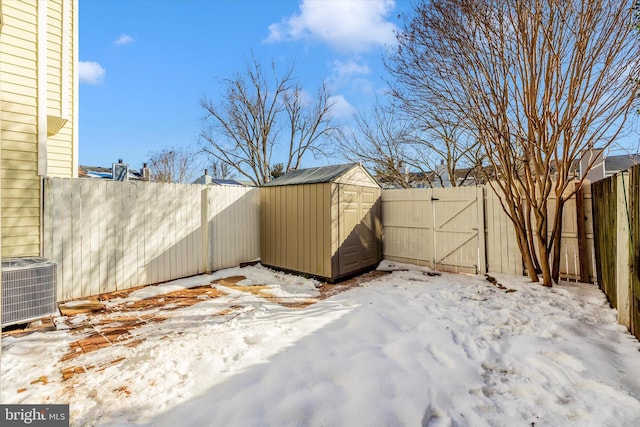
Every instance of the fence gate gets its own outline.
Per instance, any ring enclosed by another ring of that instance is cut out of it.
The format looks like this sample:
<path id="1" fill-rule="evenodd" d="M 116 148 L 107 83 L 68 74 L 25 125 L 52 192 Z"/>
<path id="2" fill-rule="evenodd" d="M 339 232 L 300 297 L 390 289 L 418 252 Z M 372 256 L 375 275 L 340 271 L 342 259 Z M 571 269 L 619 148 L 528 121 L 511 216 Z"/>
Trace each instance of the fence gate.
<path id="1" fill-rule="evenodd" d="M 474 274 L 486 272 L 483 196 L 484 187 L 460 187 L 456 188 L 391 190 L 383 190 L 382 195 L 384 236 L 383 241 L 383 254 L 388 259 L 432 267 L 439 270 Z"/>
<path id="2" fill-rule="evenodd" d="M 433 243 L 434 269 L 475 274 L 486 272 L 484 222 L 483 187 L 461 187 L 453 191 L 449 189 L 432 189 L 433 228 L 434 232 Z"/>

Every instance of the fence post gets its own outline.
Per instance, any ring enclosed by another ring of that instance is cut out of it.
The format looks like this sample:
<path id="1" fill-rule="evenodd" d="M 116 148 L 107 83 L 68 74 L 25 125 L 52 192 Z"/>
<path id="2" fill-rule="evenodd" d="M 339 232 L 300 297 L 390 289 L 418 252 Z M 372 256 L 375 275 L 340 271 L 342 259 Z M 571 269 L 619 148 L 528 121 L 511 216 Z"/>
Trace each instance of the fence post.
<path id="1" fill-rule="evenodd" d="M 629 236 L 628 199 L 627 200 L 629 178 L 627 172 L 621 172 L 616 177 L 617 181 L 617 207 L 616 211 L 617 219 L 617 231 L 611 231 L 617 233 L 616 266 L 617 307 L 618 313 L 618 323 L 630 327 L 630 270 L 629 247 Z"/>
<path id="2" fill-rule="evenodd" d="M 211 259 L 209 251 L 210 245 L 209 221 L 210 215 L 209 206 L 210 208 L 210 186 L 205 186 L 201 193 L 201 222 L 202 256 L 203 260 L 202 271 L 207 274 L 211 273 Z"/>
<path id="3" fill-rule="evenodd" d="M 576 205 L 577 234 L 578 246 L 578 253 L 580 281 L 587 284 L 590 280 L 590 276 L 588 259 L 585 220 L 584 198 L 583 189 L 579 182 L 576 182 L 575 185 L 578 189 L 575 195 Z"/>
<path id="4" fill-rule="evenodd" d="M 478 274 L 485 274 L 487 271 L 486 242 L 485 237 L 486 230 L 485 221 L 485 209 L 484 186 L 476 186 L 477 193 L 476 193 L 478 212 Z"/>

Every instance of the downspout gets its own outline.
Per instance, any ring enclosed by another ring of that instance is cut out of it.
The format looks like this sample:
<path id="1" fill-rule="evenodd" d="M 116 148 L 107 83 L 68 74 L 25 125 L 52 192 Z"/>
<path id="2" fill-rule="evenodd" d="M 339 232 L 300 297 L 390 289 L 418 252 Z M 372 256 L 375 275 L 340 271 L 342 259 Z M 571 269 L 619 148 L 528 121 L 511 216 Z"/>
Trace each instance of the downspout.
<path id="1" fill-rule="evenodd" d="M 37 2 L 37 109 L 37 156 L 38 160 L 37 169 L 37 173 L 40 178 L 40 198 L 39 202 L 40 214 L 40 246 L 39 250 L 40 256 L 44 255 L 43 247 L 44 233 L 44 203 L 43 190 L 44 192 L 43 180 L 46 176 L 48 171 L 47 158 L 48 131 L 47 120 L 48 107 L 47 104 L 47 18 L 48 0 L 41 0 Z"/>

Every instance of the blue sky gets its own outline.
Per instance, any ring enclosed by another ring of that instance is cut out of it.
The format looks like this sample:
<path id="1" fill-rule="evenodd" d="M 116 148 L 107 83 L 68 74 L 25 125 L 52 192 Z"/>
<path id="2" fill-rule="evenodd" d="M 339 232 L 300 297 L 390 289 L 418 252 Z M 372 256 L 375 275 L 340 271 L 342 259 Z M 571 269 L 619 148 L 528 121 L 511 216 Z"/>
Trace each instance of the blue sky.
<path id="1" fill-rule="evenodd" d="M 271 0 L 81 0 L 79 6 L 80 78 L 79 160 L 81 165 L 108 166 L 120 157 L 132 167 L 138 167 L 147 159 L 150 152 L 173 146 L 197 148 L 203 113 L 198 101 L 204 96 L 215 98 L 222 93 L 221 80 L 244 70 L 252 52 L 263 63 L 274 61 L 283 72 L 294 60 L 296 73 L 305 89 L 313 93 L 325 79 L 337 101 L 335 115 L 349 118 L 355 111 L 370 109 L 376 98 L 386 87 L 382 59 L 386 48 L 394 43 L 394 31 L 402 25 L 399 15 L 409 10 L 409 1 L 377 0 Z M 302 166 L 313 166 L 318 162 L 311 158 Z"/>

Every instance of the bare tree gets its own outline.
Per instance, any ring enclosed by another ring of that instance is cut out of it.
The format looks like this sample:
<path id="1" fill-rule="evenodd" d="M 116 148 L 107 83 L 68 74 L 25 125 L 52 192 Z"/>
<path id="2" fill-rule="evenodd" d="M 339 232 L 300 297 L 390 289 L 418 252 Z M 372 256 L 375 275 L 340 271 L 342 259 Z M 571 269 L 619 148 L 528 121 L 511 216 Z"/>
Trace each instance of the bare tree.
<path id="1" fill-rule="evenodd" d="M 229 164 L 222 162 L 218 160 L 213 160 L 210 165 L 212 178 L 219 179 L 231 179 L 235 178 L 235 170 Z"/>
<path id="2" fill-rule="evenodd" d="M 355 129 L 338 139 L 338 144 L 344 157 L 352 161 L 360 161 L 368 165 L 384 181 L 396 186 L 405 188 L 419 186 L 439 187 L 465 185 L 477 183 L 480 177 L 479 169 L 483 160 L 482 148 L 462 125 L 433 106 L 425 103 L 421 109 L 399 103 L 384 106 L 378 101 L 372 115 L 368 116 L 360 112 L 354 116 Z"/>
<path id="3" fill-rule="evenodd" d="M 336 143 L 340 148 L 342 156 L 349 160 L 362 162 L 375 172 L 383 183 L 404 188 L 416 186 L 455 186 L 473 182 L 475 167 L 479 163 L 477 150 L 478 144 L 469 141 L 462 129 L 452 124 L 433 118 L 428 119 L 411 117 L 397 109 L 377 103 L 371 116 L 358 112 L 354 117 L 354 126 L 351 131 L 337 137 Z"/>
<path id="4" fill-rule="evenodd" d="M 608 147 L 624 126 L 637 92 L 640 53 L 632 25 L 632 2 L 617 0 L 483 0 L 472 2 L 464 0 L 432 0 L 415 6 L 415 14 L 398 36 L 399 46 L 387 65 L 395 80 L 394 95 L 406 105 L 422 106 L 427 102 L 464 124 L 467 130 L 483 147 L 496 180 L 490 182 L 514 225 L 520 249 L 531 281 L 539 281 L 537 273 L 542 273 L 543 284 L 550 287 L 559 277 L 561 230 L 564 203 L 577 190 L 570 186 L 575 163 L 586 149 Z M 550 216 L 549 195 L 556 195 L 556 211 Z"/>
<path id="5" fill-rule="evenodd" d="M 278 74 L 275 65 L 271 64 L 269 79 L 260 63 L 253 57 L 245 72 L 223 81 L 227 92 L 217 101 L 204 97 L 200 103 L 206 114 L 201 135 L 204 142 L 204 151 L 217 160 L 228 165 L 257 185 L 268 182 L 270 178 L 272 154 L 275 148 L 281 154 L 286 155 L 285 172 L 299 167 L 304 156 L 308 153 L 317 156 L 323 153 L 325 139 L 335 128 L 331 123 L 330 109 L 333 105 L 329 91 L 324 82 L 314 97 L 308 95 L 294 77 L 294 66 L 289 67 L 283 74 Z"/>
<path id="6" fill-rule="evenodd" d="M 477 184 L 481 175 L 480 170 L 484 156 L 484 151 L 473 135 L 467 131 L 465 126 L 454 116 L 447 115 L 446 110 L 442 110 L 433 105 L 426 105 L 418 111 L 406 105 L 402 105 L 403 110 L 408 114 L 417 130 L 417 135 L 415 145 L 415 158 L 414 163 L 421 163 L 433 171 L 432 182 L 438 186 L 443 187 L 448 186 L 455 187 L 461 185 Z"/>
<path id="7" fill-rule="evenodd" d="M 151 174 L 151 180 L 156 182 L 171 183 L 186 183 L 191 182 L 194 176 L 194 162 L 193 164 L 194 155 L 185 149 L 177 147 L 165 148 L 159 151 L 150 153 L 148 163 Z"/>
<path id="8" fill-rule="evenodd" d="M 335 144 L 340 148 L 341 156 L 352 162 L 361 162 L 370 168 L 382 183 L 407 188 L 411 187 L 411 182 L 408 171 L 418 171 L 420 165 L 412 164 L 409 155 L 411 130 L 408 122 L 404 121 L 400 116 L 384 109 L 380 104 L 376 104 L 373 114 L 370 118 L 365 113 L 359 112 L 354 116 L 354 128 L 343 134 L 335 134 Z"/>

